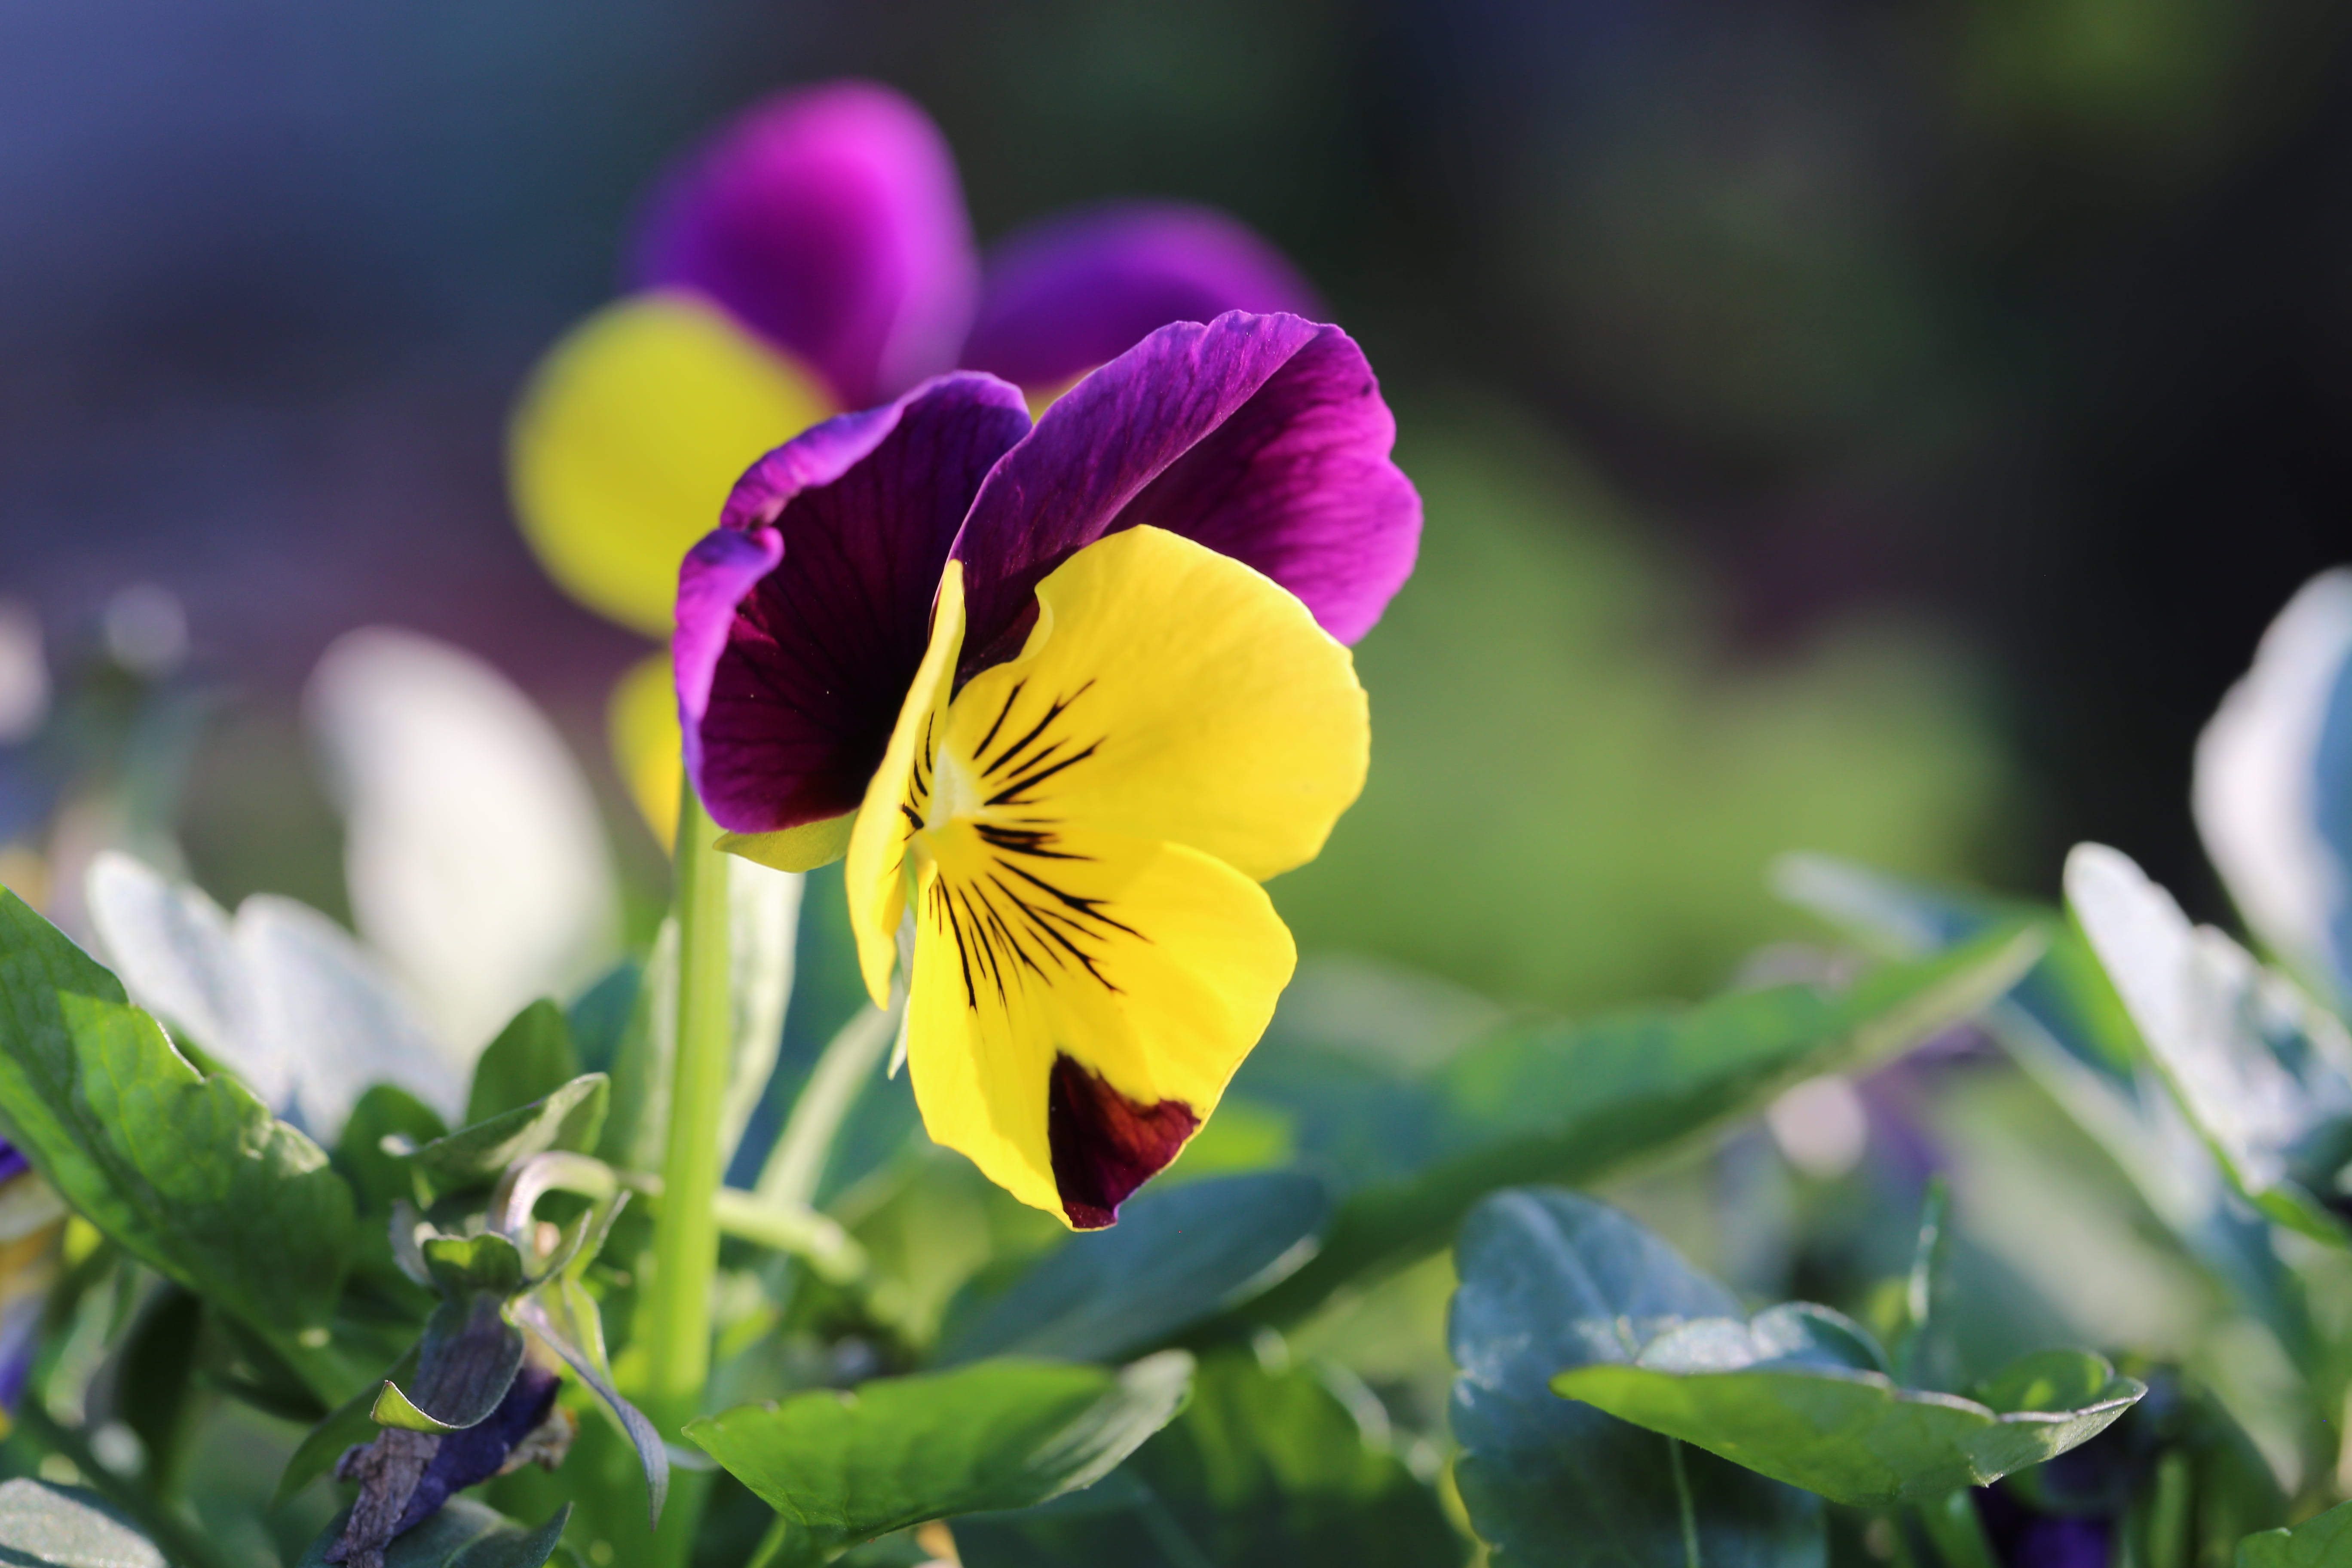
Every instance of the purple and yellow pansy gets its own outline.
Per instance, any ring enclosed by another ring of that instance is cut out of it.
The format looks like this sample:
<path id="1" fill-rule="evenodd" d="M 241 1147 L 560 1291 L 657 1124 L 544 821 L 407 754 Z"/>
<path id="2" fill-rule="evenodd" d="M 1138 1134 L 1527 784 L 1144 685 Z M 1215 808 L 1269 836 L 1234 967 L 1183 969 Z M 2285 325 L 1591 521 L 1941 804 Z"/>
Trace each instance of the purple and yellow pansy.
<path id="1" fill-rule="evenodd" d="M 1034 410 L 1169 321 L 1206 321 L 1231 309 L 1315 314 L 1314 295 L 1277 252 L 1229 216 L 1178 203 L 1123 203 L 1062 216 L 1008 237 L 981 264 L 951 155 L 935 125 L 898 93 L 853 80 L 781 93 L 754 105 L 682 162 L 654 192 L 629 252 L 627 293 L 575 327 L 543 360 L 520 403 L 511 429 L 509 470 L 516 510 L 526 537 L 552 577 L 583 605 L 651 637 L 667 632 L 677 559 L 709 527 L 737 477 L 764 451 L 835 414 L 875 406 L 958 364 L 992 373 L 1021 387 Z M 613 709 L 615 748 L 651 820 L 667 823 L 677 794 L 677 735 L 665 660 L 650 658 L 625 678 Z"/>
<path id="2" fill-rule="evenodd" d="M 946 374 L 877 408 L 820 424 L 755 464 L 680 571 L 674 651 L 686 767 L 728 850 L 791 870 L 842 856 L 865 980 L 878 1005 L 891 994 L 902 925 L 909 925 L 908 1060 L 927 1128 L 1018 1197 L 1083 1228 L 1110 1224 L 1124 1198 L 1181 1151 L 1262 1031 L 1294 964 L 1290 938 L 1258 883 L 1312 858 L 1364 780 L 1370 728 L 1349 652 L 1412 570 L 1421 521 L 1418 496 L 1390 458 L 1394 426 L 1360 349 L 1341 331 L 1288 315 L 1231 314 L 1162 327 L 1086 377 L 1031 423 L 1022 388 L 983 373 Z"/>

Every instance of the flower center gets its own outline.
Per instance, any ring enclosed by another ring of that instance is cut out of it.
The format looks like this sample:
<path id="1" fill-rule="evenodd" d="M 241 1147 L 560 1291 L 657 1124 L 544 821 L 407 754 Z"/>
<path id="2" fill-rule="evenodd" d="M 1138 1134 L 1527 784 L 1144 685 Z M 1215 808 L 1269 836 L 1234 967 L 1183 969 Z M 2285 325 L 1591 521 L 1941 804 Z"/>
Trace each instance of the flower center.
<path id="1" fill-rule="evenodd" d="M 928 800 L 923 808 L 921 832 L 935 832 L 958 820 L 977 817 L 987 803 L 975 771 L 949 746 L 938 747 L 932 760 L 932 777 Z"/>

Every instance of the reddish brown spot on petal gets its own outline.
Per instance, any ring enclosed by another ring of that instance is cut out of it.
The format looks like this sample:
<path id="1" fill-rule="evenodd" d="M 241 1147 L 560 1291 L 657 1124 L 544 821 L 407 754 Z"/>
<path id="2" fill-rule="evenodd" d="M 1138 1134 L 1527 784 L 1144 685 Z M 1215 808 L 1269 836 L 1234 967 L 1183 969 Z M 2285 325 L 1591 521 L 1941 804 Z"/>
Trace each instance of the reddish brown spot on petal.
<path id="1" fill-rule="evenodd" d="M 1079 1230 L 1103 1228 L 1115 1223 L 1119 1206 L 1133 1191 L 1171 1162 L 1201 1123 L 1190 1104 L 1173 1099 L 1144 1106 L 1128 1099 L 1100 1077 L 1065 1054 L 1057 1056 L 1049 1081 L 1048 1139 L 1055 1182 L 1070 1223 Z"/>

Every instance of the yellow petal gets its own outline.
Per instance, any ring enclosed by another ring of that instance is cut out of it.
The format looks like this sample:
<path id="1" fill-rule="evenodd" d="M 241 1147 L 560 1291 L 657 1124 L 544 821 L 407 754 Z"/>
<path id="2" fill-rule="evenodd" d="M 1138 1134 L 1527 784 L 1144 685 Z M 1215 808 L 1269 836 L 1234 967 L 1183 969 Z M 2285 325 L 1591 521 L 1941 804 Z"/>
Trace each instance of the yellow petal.
<path id="1" fill-rule="evenodd" d="M 907 695 L 882 760 L 867 787 L 849 844 L 845 874 L 851 922 L 857 943 L 862 974 L 876 1005 L 887 1006 L 898 931 L 905 909 L 908 847 L 913 826 L 902 805 L 913 792 L 927 791 L 934 742 L 945 727 L 952 676 L 964 633 L 964 603 L 961 563 L 948 562 L 935 602 L 929 644 Z"/>
<path id="2" fill-rule="evenodd" d="M 688 546 L 716 526 L 730 486 L 755 459 L 835 411 L 815 375 L 750 336 L 717 309 L 683 294 L 649 293 L 625 299 L 590 316 L 550 352 L 521 397 L 509 437 L 513 502 L 524 533 L 551 577 L 587 606 L 649 635 L 667 635 L 680 563 Z"/>
<path id="3" fill-rule="evenodd" d="M 1019 658 L 975 677 L 955 700 L 946 748 L 971 763 L 972 789 L 985 810 L 1015 824 L 1026 814 L 1145 839 L 1186 843 L 1260 880 L 1311 859 L 1362 785 L 1369 756 L 1369 713 L 1348 649 L 1321 630 L 1297 598 L 1256 572 L 1195 542 L 1155 528 L 1134 527 L 1079 551 L 1039 584 L 1040 617 Z"/>
<path id="4" fill-rule="evenodd" d="M 929 857 L 918 899 L 908 1062 L 917 1100 L 932 1140 L 962 1152 L 1013 1195 L 1082 1228 L 1105 1224 L 1133 1186 L 1165 1165 L 1213 1111 L 1232 1075 L 1261 1035 L 1295 964 L 1294 944 L 1262 889 L 1231 868 L 1192 848 L 1073 827 L 1056 833 L 1050 855 L 992 841 L 982 822 L 961 820 L 923 835 Z"/>
<path id="5" fill-rule="evenodd" d="M 856 816 L 855 812 L 783 830 L 755 834 L 723 833 L 716 842 L 719 848 L 784 872 L 806 872 L 843 858 L 850 845 Z"/>
<path id="6" fill-rule="evenodd" d="M 607 706 L 607 737 L 616 766 L 646 823 L 666 848 L 673 845 L 682 786 L 682 744 L 671 658 L 667 650 L 646 656 L 626 671 L 614 689 Z"/>

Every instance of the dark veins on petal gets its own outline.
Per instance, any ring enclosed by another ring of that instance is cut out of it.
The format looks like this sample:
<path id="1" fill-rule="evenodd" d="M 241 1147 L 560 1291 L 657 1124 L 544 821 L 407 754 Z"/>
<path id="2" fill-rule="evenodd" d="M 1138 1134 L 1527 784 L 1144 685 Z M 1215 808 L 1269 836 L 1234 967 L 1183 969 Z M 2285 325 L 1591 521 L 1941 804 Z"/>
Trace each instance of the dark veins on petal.
<path id="1" fill-rule="evenodd" d="M 968 1007 L 978 1007 L 982 988 L 992 989 L 1003 1006 L 1024 969 L 1043 982 L 1078 975 L 1113 994 L 1120 989 L 1101 968 L 1105 945 L 1118 934 L 1146 941 L 1142 933 L 1107 912 L 1107 900 L 1073 892 L 1064 885 L 1055 865 L 1091 858 L 1060 847 L 1059 818 L 1034 812 L 1036 788 L 1097 754 L 1104 742 L 1100 735 L 1083 745 L 1059 723 L 1092 682 L 1050 702 L 1034 723 L 1012 720 L 1027 683 L 1016 682 L 974 752 L 984 809 L 992 815 L 973 821 L 974 831 L 989 852 L 988 868 L 977 877 L 939 877 L 930 889 L 931 912 L 956 942 Z M 934 753 L 929 731 L 917 756 L 906 814 L 912 827 L 920 828 L 934 778 Z"/>
<path id="2" fill-rule="evenodd" d="M 700 732 L 705 797 L 720 824 L 739 831 L 770 831 L 824 819 L 858 807 L 929 638 L 931 607 L 951 540 L 982 475 L 1026 425 L 1024 414 L 985 402 L 986 390 L 948 385 L 918 396 L 894 430 L 836 479 L 793 494 L 772 519 L 784 543 L 782 560 L 738 605 L 715 669 Z"/>
<path id="3" fill-rule="evenodd" d="M 1058 1054 L 1049 1080 L 1048 1136 L 1054 1174 L 1069 1222 L 1077 1229 L 1103 1228 L 1116 1222 L 1119 1205 L 1140 1185 L 1171 1162 L 1201 1123 L 1190 1104 L 1171 1099 L 1147 1106 L 1129 1100 L 1102 1078 L 1066 1054 Z"/>

